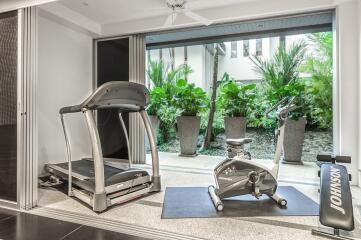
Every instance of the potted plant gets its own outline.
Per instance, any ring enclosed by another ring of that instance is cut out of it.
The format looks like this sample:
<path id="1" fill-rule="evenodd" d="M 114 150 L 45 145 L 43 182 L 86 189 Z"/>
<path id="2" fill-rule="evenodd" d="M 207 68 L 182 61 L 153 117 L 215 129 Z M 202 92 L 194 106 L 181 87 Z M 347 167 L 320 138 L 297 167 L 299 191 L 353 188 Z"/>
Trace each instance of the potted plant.
<path id="1" fill-rule="evenodd" d="M 289 92 L 289 96 L 295 97 L 294 104 L 299 107 L 293 111 L 289 113 L 285 123 L 285 128 L 283 150 L 283 162 L 291 164 L 302 164 L 302 153 L 304 140 L 305 130 L 307 122 L 305 115 L 305 108 L 304 104 L 305 100 L 304 93 L 305 88 L 303 83 L 294 83 L 286 86 L 285 92 Z"/>
<path id="2" fill-rule="evenodd" d="M 299 76 L 299 70 L 304 61 L 306 49 L 306 45 L 303 41 L 290 45 L 290 49 L 286 49 L 285 45 L 280 45 L 277 51 L 271 59 L 265 60 L 257 56 L 250 57 L 255 65 L 255 70 L 262 78 L 261 88 L 265 98 L 268 102 L 270 106 L 285 97 L 296 97 L 296 105 L 300 107 L 289 114 L 285 124 L 285 132 L 283 148 L 283 153 L 284 163 L 301 164 L 302 153 L 304 138 L 305 127 L 307 122 L 305 117 L 305 107 L 303 106 L 305 101 L 305 86 L 302 80 Z"/>
<path id="3" fill-rule="evenodd" d="M 154 87 L 154 88 L 150 90 L 150 102 L 147 108 L 147 112 L 149 116 L 151 123 L 153 129 L 155 134 L 156 140 L 157 138 L 157 134 L 159 127 L 160 122 L 159 115 L 159 110 L 160 110 L 162 106 L 166 105 L 167 101 L 166 100 L 166 93 L 164 88 L 158 87 Z M 147 147 L 149 145 L 148 140 L 149 139 L 146 139 L 146 143 Z"/>
<path id="4" fill-rule="evenodd" d="M 202 88 L 197 87 L 193 84 L 188 84 L 186 80 L 181 79 L 176 81 L 176 89 L 175 94 L 173 100 L 174 105 L 180 112 L 181 116 L 177 117 L 177 121 L 178 135 L 180 143 L 180 156 L 193 156 L 197 155 L 197 144 L 200 127 L 201 118 L 197 114 L 206 110 L 207 102 L 207 97 L 205 92 Z"/>
<path id="5" fill-rule="evenodd" d="M 256 84 L 239 85 L 233 81 L 228 81 L 221 85 L 219 93 L 218 104 L 218 108 L 222 111 L 225 116 L 224 119 L 226 138 L 244 138 L 246 133 L 247 119 L 246 119 L 248 107 L 249 104 L 255 96 L 255 92 Z"/>

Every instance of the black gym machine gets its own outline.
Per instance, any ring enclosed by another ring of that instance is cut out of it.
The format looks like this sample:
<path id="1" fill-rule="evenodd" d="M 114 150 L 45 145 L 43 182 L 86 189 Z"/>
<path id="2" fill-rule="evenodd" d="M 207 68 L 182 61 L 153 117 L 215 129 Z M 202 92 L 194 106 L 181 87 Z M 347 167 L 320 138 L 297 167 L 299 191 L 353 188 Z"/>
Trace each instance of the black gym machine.
<path id="1" fill-rule="evenodd" d="M 351 176 L 347 171 L 346 167 L 337 163 L 351 163 L 351 157 L 347 156 L 318 155 L 317 160 L 321 165 L 318 174 L 320 178 L 320 195 L 319 218 L 321 224 L 325 226 L 333 229 L 333 231 L 329 232 L 325 229 L 313 229 L 312 234 L 334 239 L 354 239 L 340 234 L 340 230 L 349 231 L 354 230 L 354 222 L 352 198 L 349 181 L 351 181 Z"/>

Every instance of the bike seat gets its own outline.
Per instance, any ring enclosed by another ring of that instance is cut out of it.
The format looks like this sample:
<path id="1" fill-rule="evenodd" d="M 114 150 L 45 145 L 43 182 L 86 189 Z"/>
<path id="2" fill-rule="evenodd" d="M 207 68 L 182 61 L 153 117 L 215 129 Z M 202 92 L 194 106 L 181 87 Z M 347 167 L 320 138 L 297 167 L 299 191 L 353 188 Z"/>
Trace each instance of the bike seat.
<path id="1" fill-rule="evenodd" d="M 226 139 L 226 143 L 229 145 L 234 146 L 241 146 L 252 142 L 253 140 L 249 138 L 238 138 L 236 139 Z"/>

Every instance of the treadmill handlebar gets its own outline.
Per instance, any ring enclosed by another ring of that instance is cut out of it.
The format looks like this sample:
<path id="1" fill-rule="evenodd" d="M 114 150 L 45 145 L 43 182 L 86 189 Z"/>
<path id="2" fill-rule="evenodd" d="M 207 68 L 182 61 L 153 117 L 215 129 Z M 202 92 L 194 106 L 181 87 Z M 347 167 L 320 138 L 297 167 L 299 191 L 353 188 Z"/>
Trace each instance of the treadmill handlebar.
<path id="1" fill-rule="evenodd" d="M 60 109 L 59 113 L 61 114 L 81 112 L 84 109 L 90 110 L 94 110 L 108 108 L 113 108 L 118 109 L 123 112 L 139 112 L 144 109 L 148 105 L 150 101 L 149 92 L 147 88 L 143 85 L 138 83 L 128 82 L 115 81 L 111 82 L 108 82 L 102 85 L 95 90 L 85 101 L 80 104 L 71 106 L 67 106 Z"/>

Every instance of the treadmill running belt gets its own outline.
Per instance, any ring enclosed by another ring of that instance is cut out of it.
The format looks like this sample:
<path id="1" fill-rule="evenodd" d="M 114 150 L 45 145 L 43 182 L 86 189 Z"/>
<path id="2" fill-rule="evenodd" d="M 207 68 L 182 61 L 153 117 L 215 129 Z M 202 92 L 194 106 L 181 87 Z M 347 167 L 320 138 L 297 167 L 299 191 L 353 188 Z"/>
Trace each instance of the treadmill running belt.
<path id="1" fill-rule="evenodd" d="M 93 179 L 94 177 L 94 162 L 85 159 L 81 159 L 83 160 L 72 161 L 72 171 L 76 173 L 87 177 Z M 124 172 L 124 170 L 104 165 L 104 175 L 105 179 L 107 179 L 114 175 L 119 173 Z M 58 166 L 64 169 L 68 170 L 68 163 L 67 162 L 65 163 L 61 163 L 55 165 Z"/>

